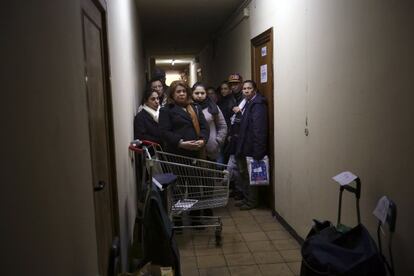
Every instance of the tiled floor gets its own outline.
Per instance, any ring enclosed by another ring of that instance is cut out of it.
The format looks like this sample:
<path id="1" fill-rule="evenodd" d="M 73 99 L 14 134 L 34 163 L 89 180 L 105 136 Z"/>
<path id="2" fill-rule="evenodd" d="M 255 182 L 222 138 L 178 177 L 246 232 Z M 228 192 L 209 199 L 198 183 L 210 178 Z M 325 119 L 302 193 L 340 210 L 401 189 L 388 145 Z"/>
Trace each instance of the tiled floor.
<path id="1" fill-rule="evenodd" d="M 222 244 L 219 248 L 215 246 L 215 240 L 213 232 L 207 230 L 203 231 L 186 231 L 182 234 L 176 236 L 180 251 L 183 276 L 220 276 L 231 275 L 266 276 L 299 275 L 301 258 L 299 245 L 272 216 L 270 210 L 258 209 L 247 211 L 240 211 L 231 200 L 226 208 L 216 209 L 214 214 L 221 216 L 223 221 Z"/>

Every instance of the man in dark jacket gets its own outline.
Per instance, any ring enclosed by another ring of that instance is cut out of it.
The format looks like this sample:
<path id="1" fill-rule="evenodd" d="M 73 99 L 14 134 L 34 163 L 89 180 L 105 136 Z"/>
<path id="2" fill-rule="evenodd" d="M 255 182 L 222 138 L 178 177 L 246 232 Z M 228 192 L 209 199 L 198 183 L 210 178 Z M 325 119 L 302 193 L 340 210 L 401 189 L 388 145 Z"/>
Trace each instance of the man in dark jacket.
<path id="1" fill-rule="evenodd" d="M 240 124 L 238 142 L 236 146 L 236 160 L 240 175 L 241 186 L 243 187 L 244 199 L 239 205 L 241 210 L 249 210 L 257 207 L 258 203 L 258 187 L 250 185 L 247 167 L 246 157 L 249 156 L 256 160 L 261 160 L 267 153 L 267 138 L 268 134 L 267 113 L 267 108 L 266 99 L 257 92 L 257 88 L 255 82 L 248 80 L 243 83 L 242 91 L 247 102 L 243 114 Z"/>

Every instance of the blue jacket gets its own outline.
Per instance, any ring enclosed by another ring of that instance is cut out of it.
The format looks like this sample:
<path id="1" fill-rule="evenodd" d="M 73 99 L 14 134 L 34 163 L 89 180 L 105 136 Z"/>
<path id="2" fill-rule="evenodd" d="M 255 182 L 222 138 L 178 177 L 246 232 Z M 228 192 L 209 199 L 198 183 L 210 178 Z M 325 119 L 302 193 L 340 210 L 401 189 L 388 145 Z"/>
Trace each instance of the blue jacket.
<path id="1" fill-rule="evenodd" d="M 239 136 L 236 151 L 236 156 L 250 156 L 257 160 L 261 159 L 268 154 L 267 149 L 268 127 L 268 119 L 266 99 L 261 94 L 257 93 L 254 99 L 248 102 L 240 123 Z"/>

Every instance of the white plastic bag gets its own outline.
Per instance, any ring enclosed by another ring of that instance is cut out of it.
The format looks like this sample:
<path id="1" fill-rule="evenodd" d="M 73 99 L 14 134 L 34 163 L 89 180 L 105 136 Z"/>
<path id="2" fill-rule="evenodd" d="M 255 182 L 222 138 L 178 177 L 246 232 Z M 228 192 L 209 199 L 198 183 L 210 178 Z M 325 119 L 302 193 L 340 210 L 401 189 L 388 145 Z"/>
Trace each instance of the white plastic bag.
<path id="1" fill-rule="evenodd" d="M 249 175 L 249 179 L 250 185 L 269 185 L 270 181 L 269 176 L 269 160 L 267 155 L 263 159 L 259 160 L 255 160 L 251 157 L 246 157 L 248 171 Z"/>

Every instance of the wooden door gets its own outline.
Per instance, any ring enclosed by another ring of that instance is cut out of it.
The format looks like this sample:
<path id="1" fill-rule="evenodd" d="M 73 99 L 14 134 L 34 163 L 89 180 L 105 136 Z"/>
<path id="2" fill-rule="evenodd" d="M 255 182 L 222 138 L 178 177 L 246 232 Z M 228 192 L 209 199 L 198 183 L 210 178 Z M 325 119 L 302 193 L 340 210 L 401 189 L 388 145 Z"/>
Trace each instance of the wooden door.
<path id="1" fill-rule="evenodd" d="M 252 75 L 253 80 L 257 83 L 258 89 L 267 100 L 268 106 L 268 143 L 269 147 L 268 148 L 270 163 L 270 172 L 271 182 L 269 187 L 266 187 L 266 191 L 262 192 L 261 195 L 264 195 L 267 205 L 273 209 L 274 209 L 274 138 L 274 106 L 273 95 L 274 91 L 273 76 L 273 29 L 271 28 L 251 40 L 251 53 Z"/>
<path id="2" fill-rule="evenodd" d="M 116 197 L 114 196 L 116 191 L 113 163 L 111 159 L 112 149 L 111 144 L 112 142 L 110 132 L 110 118 L 109 113 L 110 109 L 109 96 L 108 66 L 107 61 L 105 23 L 105 12 L 100 4 L 97 4 L 91 0 L 82 0 L 82 16 L 83 38 L 85 69 L 85 77 L 89 123 L 89 128 L 93 181 L 91 188 L 93 189 L 95 210 L 95 220 L 97 239 L 99 270 L 100 275 L 108 275 L 110 260 L 110 254 L 112 242 L 116 234 Z"/>

